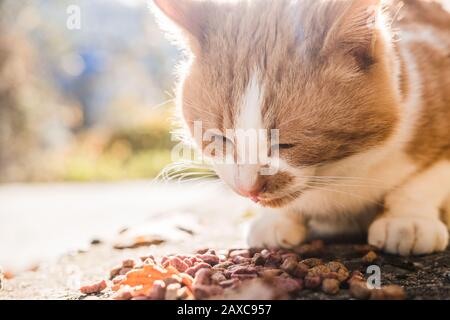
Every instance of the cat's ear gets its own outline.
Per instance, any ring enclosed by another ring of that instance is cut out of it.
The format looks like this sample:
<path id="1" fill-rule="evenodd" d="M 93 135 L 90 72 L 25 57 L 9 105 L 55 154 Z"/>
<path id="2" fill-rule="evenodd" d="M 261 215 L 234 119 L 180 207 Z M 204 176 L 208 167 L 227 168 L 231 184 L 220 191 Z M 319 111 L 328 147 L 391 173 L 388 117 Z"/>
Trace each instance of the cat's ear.
<path id="1" fill-rule="evenodd" d="M 191 47 L 195 47 L 201 44 L 202 31 L 205 20 L 205 11 L 206 7 L 203 1 L 195 0 L 153 0 L 154 7 L 154 11 L 157 16 L 161 26 L 164 29 L 176 40 L 184 40 L 181 42 L 186 42 L 185 39 Z"/>
<path id="2" fill-rule="evenodd" d="M 377 29 L 380 25 L 378 20 L 381 16 L 382 5 L 381 0 L 347 0 L 338 2 L 338 13 L 336 20 L 330 24 L 331 26 L 325 38 L 324 44 L 321 51 L 322 55 L 329 55 L 336 51 L 341 52 L 343 51 L 354 56 L 358 62 L 362 63 L 362 67 L 366 67 L 372 63 L 374 58 L 374 51 L 376 39 Z"/>

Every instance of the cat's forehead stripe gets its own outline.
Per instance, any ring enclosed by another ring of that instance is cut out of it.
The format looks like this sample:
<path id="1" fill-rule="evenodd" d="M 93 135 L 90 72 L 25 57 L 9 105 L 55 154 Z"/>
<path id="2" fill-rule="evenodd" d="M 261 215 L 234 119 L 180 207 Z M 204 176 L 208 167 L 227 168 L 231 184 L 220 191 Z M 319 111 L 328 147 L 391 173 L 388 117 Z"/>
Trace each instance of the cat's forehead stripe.
<path id="1" fill-rule="evenodd" d="M 259 71 L 255 71 L 250 75 L 249 81 L 242 97 L 239 110 L 237 114 L 236 125 L 236 129 L 263 129 L 262 111 L 264 96 L 264 89 L 261 81 L 261 77 Z"/>

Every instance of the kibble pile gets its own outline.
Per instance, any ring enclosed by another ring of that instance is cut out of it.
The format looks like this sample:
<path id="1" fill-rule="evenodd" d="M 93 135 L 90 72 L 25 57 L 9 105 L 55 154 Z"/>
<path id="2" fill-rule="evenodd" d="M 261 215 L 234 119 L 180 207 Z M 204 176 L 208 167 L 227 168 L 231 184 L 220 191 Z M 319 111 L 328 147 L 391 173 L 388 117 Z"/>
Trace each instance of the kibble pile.
<path id="1" fill-rule="evenodd" d="M 230 250 L 223 252 L 208 249 L 202 250 L 193 255 L 172 255 L 159 258 L 152 256 L 141 257 L 139 261 L 131 260 L 126 260 L 119 266 L 111 270 L 110 277 L 112 284 L 111 288 L 114 293 L 113 298 L 121 300 L 162 300 L 219 299 L 228 292 L 236 291 L 253 281 L 257 281 L 267 284 L 273 291 L 275 297 L 284 298 L 294 297 L 303 290 L 319 290 L 330 295 L 337 295 L 342 288 L 348 289 L 352 297 L 358 299 L 404 299 L 405 295 L 403 288 L 393 285 L 387 286 L 377 289 L 369 289 L 363 274 L 358 271 L 351 272 L 341 263 L 337 261 L 324 261 L 318 258 L 311 258 L 311 254 L 320 251 L 323 247 L 323 243 L 318 241 L 303 246 L 294 252 L 280 249 L 276 250 L 258 249 Z M 108 288 L 106 280 L 79 289 L 85 294 L 91 294 L 100 292 Z M 371 252 L 372 259 L 375 253 Z"/>

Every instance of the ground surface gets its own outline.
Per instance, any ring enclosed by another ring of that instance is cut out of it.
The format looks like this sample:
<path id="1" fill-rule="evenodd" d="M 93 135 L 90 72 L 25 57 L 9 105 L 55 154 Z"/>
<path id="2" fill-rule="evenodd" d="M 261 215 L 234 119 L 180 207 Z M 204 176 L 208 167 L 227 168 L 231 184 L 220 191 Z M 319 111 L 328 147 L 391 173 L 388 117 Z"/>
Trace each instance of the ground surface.
<path id="1" fill-rule="evenodd" d="M 108 186 L 101 192 L 101 187 L 80 191 L 78 187 L 58 189 L 26 191 L 40 199 L 26 203 L 14 201 L 12 188 L 0 190 L 1 223 L 0 228 L 3 233 L 1 241 L 0 259 L 4 265 L 11 259 L 11 266 L 15 265 L 14 258 L 22 252 L 39 251 L 39 246 L 55 244 L 53 251 L 46 247 L 42 249 L 46 256 L 35 271 L 18 272 L 13 279 L 3 281 L 3 288 L 0 292 L 0 299 L 87 299 L 78 292 L 79 285 L 107 278 L 110 269 L 125 258 L 136 258 L 145 254 L 162 255 L 176 253 L 191 253 L 199 249 L 207 247 L 219 249 L 244 247 L 242 229 L 252 212 L 247 204 L 215 187 L 201 188 L 204 198 L 194 198 L 199 191 L 191 188 L 192 194 L 184 199 L 177 198 L 178 188 L 158 189 L 158 197 L 152 198 L 145 192 L 140 193 L 141 185 L 128 185 L 126 189 L 135 191 L 125 201 L 122 188 Z M 450 299 L 450 250 L 429 256 L 405 258 L 380 254 L 375 263 L 380 265 L 382 284 L 399 284 L 406 289 L 407 297 L 411 299 Z M 349 269 L 365 271 L 367 265 L 361 259 L 366 252 L 351 244 L 328 245 L 321 257 L 325 260 L 341 260 Z M 98 234 L 103 241 L 89 246 L 80 245 L 84 250 L 61 255 L 59 259 L 50 259 L 50 250 L 55 257 L 62 250 L 76 247 L 79 243 L 61 235 L 66 231 L 76 239 L 77 231 L 85 238 L 93 239 Z M 134 249 L 118 250 L 114 246 L 127 244 L 129 240 L 140 235 L 146 235 L 165 242 L 160 244 Z M 56 209 L 60 210 L 62 217 L 55 217 L 50 214 L 51 209 L 42 211 L 36 210 L 40 201 L 47 204 L 45 197 L 57 196 L 59 191 L 70 198 L 70 206 L 63 197 L 58 197 L 59 204 Z M 348 290 L 342 290 L 337 296 L 328 296 L 322 293 L 310 291 L 302 291 L 297 299 L 350 299 Z M 82 214 L 82 219 L 71 218 L 79 224 L 71 224 L 69 212 L 74 212 L 81 207 L 89 208 L 90 215 Z M 131 227 L 120 234 L 115 230 L 105 230 L 103 226 L 109 225 L 108 211 L 114 228 Z M 35 215 L 29 222 L 24 208 Z M 36 232 L 32 225 L 40 221 L 40 232 Z M 88 297 L 88 299 L 109 298 L 108 293 L 97 297 Z M 28 221 L 28 229 L 19 228 L 25 222 L 18 217 Z M 23 196 L 26 189 L 21 189 L 19 195 Z M 73 203 L 74 198 L 77 202 L 85 199 L 84 203 Z M 94 207 L 88 205 L 89 201 L 95 202 Z M 84 224 L 90 225 L 87 232 Z M 210 201 L 203 201 L 206 195 Z M 102 206 L 98 201 L 103 198 Z M 90 198 L 82 193 L 90 194 Z"/>

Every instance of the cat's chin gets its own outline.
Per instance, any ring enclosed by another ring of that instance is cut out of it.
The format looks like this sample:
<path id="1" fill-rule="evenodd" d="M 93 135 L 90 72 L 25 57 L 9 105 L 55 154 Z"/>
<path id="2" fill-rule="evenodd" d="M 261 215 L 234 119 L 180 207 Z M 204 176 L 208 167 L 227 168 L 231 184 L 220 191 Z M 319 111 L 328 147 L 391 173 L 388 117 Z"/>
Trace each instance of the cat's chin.
<path id="1" fill-rule="evenodd" d="M 287 195 L 282 197 L 274 198 L 261 199 L 258 204 L 264 207 L 275 208 L 280 208 L 286 206 L 292 202 L 296 200 L 302 195 L 302 191 L 298 191 Z"/>

